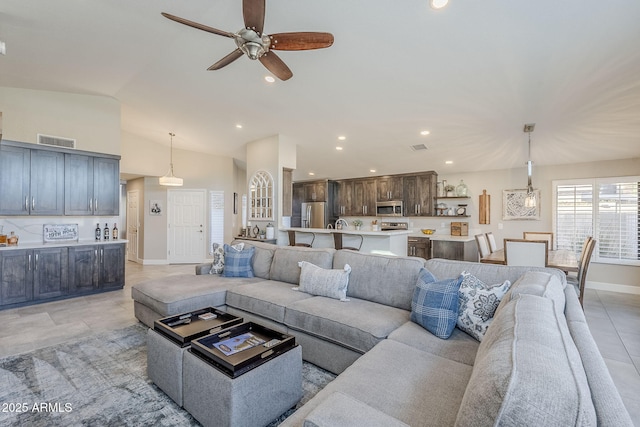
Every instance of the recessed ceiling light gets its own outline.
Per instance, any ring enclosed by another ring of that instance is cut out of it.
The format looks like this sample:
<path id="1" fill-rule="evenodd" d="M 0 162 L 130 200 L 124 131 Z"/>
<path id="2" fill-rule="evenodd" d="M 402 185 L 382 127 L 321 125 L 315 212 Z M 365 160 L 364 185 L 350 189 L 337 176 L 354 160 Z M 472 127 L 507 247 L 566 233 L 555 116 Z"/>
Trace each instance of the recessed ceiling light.
<path id="1" fill-rule="evenodd" d="M 375 173 L 377 171 L 374 169 L 370 169 L 371 174 L 372 173 Z"/>
<path id="2" fill-rule="evenodd" d="M 343 135 L 339 136 L 338 135 L 338 140 L 344 141 L 345 139 L 346 141 L 346 136 L 341 136 Z"/>
<path id="3" fill-rule="evenodd" d="M 430 133 L 430 131 L 426 130 L 424 130 L 419 133 L 424 136 L 431 134 Z"/>
<path id="4" fill-rule="evenodd" d="M 242 127 L 242 124 L 236 124 L 235 127 L 239 129 L 242 129 L 243 125 Z"/>
<path id="5" fill-rule="evenodd" d="M 336 150 L 341 151 L 343 150 L 343 147 L 341 146 L 336 146 Z"/>
<path id="6" fill-rule="evenodd" d="M 309 172 L 308 175 L 313 176 L 316 174 L 313 172 Z"/>
<path id="7" fill-rule="evenodd" d="M 448 4 L 448 0 L 430 0 L 430 6 L 434 9 L 440 9 L 444 7 Z"/>
<path id="8" fill-rule="evenodd" d="M 269 83 L 273 83 L 275 82 L 275 78 L 272 76 L 268 75 L 264 77 L 265 81 Z"/>
<path id="9" fill-rule="evenodd" d="M 453 161 L 449 160 L 448 160 L 444 162 L 446 163 L 445 164 L 449 165 L 453 164 Z"/>

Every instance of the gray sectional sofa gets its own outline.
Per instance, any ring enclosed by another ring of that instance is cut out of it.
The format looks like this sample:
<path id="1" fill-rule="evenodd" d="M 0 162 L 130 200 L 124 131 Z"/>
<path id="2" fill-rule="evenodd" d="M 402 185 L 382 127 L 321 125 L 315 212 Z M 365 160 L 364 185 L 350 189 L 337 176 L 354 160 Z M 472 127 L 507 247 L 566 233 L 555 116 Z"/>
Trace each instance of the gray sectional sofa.
<path id="1" fill-rule="evenodd" d="M 533 425 L 556 426 L 580 425 L 629 426 L 633 425 L 590 333 L 574 289 L 566 284 L 564 273 L 554 269 L 513 267 L 435 259 L 371 255 L 345 250 L 274 246 L 256 242 L 252 264 L 255 278 L 227 278 L 208 274 L 209 265 L 197 266 L 197 275 L 176 275 L 135 285 L 132 289 L 136 317 L 151 328 L 155 319 L 208 306 L 213 306 L 295 336 L 303 351 L 303 359 L 338 374 L 337 378 L 284 422 L 282 426 L 438 426 Z M 456 328 L 449 339 L 440 339 L 410 320 L 411 302 L 421 267 L 425 267 L 438 279 L 453 278 L 467 271 L 488 284 L 510 280 L 513 284 L 498 306 L 492 323 L 481 343 Z M 294 290 L 300 275 L 299 261 L 306 261 L 327 269 L 341 269 L 348 263 L 351 267 L 347 302 Z"/>

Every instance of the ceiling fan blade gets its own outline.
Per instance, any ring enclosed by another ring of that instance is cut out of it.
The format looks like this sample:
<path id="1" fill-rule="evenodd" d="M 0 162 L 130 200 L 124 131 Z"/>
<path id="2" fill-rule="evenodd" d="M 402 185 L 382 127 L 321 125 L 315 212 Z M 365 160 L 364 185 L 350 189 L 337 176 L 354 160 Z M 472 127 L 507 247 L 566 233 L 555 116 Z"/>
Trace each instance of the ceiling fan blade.
<path id="1" fill-rule="evenodd" d="M 194 28 L 209 32 L 215 34 L 231 38 L 234 38 L 235 35 L 232 33 L 224 31 L 198 23 L 173 15 L 163 12 L 162 11 L 162 16 L 179 23 L 190 26 Z"/>
<path id="2" fill-rule="evenodd" d="M 243 15 L 245 27 L 249 28 L 254 30 L 261 35 L 263 31 L 265 14 L 265 0 L 243 0 Z"/>
<path id="3" fill-rule="evenodd" d="M 271 40 L 270 49 L 275 50 L 287 50 L 291 51 L 296 50 L 305 50 L 325 48 L 329 47 L 334 43 L 334 38 L 332 34 L 324 32 L 289 32 L 287 33 L 282 33 L 272 34 L 269 36 Z"/>
<path id="4" fill-rule="evenodd" d="M 217 70 L 231 63 L 239 58 L 245 54 L 238 48 L 218 61 L 207 69 L 210 70 Z"/>
<path id="5" fill-rule="evenodd" d="M 273 52 L 267 52 L 259 58 L 260 62 L 272 73 L 281 80 L 285 81 L 292 77 L 292 72 L 286 64 Z"/>

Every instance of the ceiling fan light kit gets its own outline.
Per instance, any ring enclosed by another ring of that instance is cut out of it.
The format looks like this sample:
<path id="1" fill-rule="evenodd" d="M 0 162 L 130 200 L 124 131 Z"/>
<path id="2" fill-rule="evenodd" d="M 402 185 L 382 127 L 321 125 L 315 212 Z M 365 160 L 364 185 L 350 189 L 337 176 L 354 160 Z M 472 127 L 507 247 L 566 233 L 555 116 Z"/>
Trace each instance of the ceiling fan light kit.
<path id="1" fill-rule="evenodd" d="M 295 32 L 267 35 L 263 33 L 265 10 L 265 0 L 243 0 L 243 16 L 245 27 L 234 34 L 163 12 L 163 16 L 176 22 L 215 34 L 234 39 L 237 49 L 232 52 L 208 68 L 208 70 L 217 70 L 229 64 L 244 55 L 253 60 L 258 60 L 274 75 L 281 80 L 288 80 L 293 74 L 286 64 L 271 50 L 282 50 L 286 51 L 319 49 L 330 47 L 333 43 L 334 39 L 332 34 L 323 32 Z"/>
<path id="2" fill-rule="evenodd" d="M 172 140 L 175 134 L 171 132 L 169 134 L 171 138 L 170 151 L 170 165 L 169 170 L 167 174 L 159 178 L 159 184 L 163 186 L 183 186 L 183 179 L 175 176 L 173 170 L 172 154 L 173 154 Z"/>

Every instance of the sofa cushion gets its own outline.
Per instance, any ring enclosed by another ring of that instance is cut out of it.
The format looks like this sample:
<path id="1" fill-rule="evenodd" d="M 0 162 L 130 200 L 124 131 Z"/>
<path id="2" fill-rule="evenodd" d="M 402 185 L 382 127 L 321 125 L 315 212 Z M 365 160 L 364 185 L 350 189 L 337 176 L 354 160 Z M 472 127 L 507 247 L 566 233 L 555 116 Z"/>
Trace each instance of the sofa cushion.
<path id="1" fill-rule="evenodd" d="M 132 286 L 131 295 L 134 300 L 150 308 L 162 316 L 166 316 L 183 313 L 205 307 L 217 307 L 225 304 L 227 290 L 243 284 L 260 282 L 264 279 L 256 278 L 225 278 L 220 276 L 180 274 L 147 281 Z"/>
<path id="2" fill-rule="evenodd" d="M 467 334 L 456 328 L 455 327 L 449 339 L 444 340 L 437 337 L 414 322 L 407 322 L 390 334 L 387 339 L 400 342 L 415 348 L 435 355 L 471 366 L 474 364 L 479 342 Z"/>
<path id="3" fill-rule="evenodd" d="M 348 263 L 352 268 L 347 292 L 348 296 L 367 300 L 390 306 L 407 310 L 411 310 L 411 301 L 420 269 L 424 266 L 424 261 L 418 258 L 400 257 L 366 254 L 348 250 L 341 250 L 336 252 L 333 262 L 333 269 L 341 269 Z"/>
<path id="4" fill-rule="evenodd" d="M 238 250 L 238 245 L 233 246 L 225 244 L 224 247 L 224 268 L 222 273 L 223 277 L 248 277 L 246 278 L 254 277 L 251 263 L 255 250 L 254 246 Z"/>
<path id="5" fill-rule="evenodd" d="M 329 297 L 343 301 L 348 301 L 346 296 L 351 268 L 348 264 L 342 270 L 334 269 L 325 269 L 305 261 L 300 261 L 299 265 L 301 269 L 299 287 L 293 289 L 302 291 L 313 295 Z"/>
<path id="6" fill-rule="evenodd" d="M 477 425 L 533 425 L 556 426 L 596 426 L 596 418 L 588 384 L 580 356 L 571 337 L 564 316 L 557 315 L 553 300 L 533 295 L 521 294 L 510 301 L 496 315 L 492 324 L 479 347 L 473 371 L 457 416 L 456 425 L 462 426 Z"/>
<path id="7" fill-rule="evenodd" d="M 336 392 L 342 392 L 410 426 L 432 427 L 452 426 L 471 373 L 472 367 L 416 349 L 405 344 L 390 340 L 384 340 L 362 356 L 308 402 L 300 408 L 282 424 L 288 426 L 301 426 L 309 413 Z"/>
<path id="8" fill-rule="evenodd" d="M 337 300 L 319 296 L 301 300 L 287 305 L 285 312 L 285 322 L 286 326 L 333 342 L 361 353 L 368 351 L 380 341 L 384 339 L 394 330 L 409 320 L 409 312 L 404 310 L 354 298 L 347 304 Z"/>
<path id="9" fill-rule="evenodd" d="M 430 273 L 426 276 L 423 272 L 419 277 L 415 289 L 411 305 L 411 321 L 417 323 L 436 336 L 444 339 L 449 338 L 455 327 L 458 315 L 458 293 L 461 281 L 461 277 L 456 279 L 447 279 L 437 282 L 429 281 L 434 277 Z"/>
<path id="10" fill-rule="evenodd" d="M 284 247 L 279 246 L 275 252 L 270 271 L 270 278 L 274 280 L 297 284 L 299 283 L 300 272 L 299 261 L 306 261 L 319 267 L 328 269 L 332 268 L 333 260 L 335 249 L 329 248 Z"/>
<path id="11" fill-rule="evenodd" d="M 493 318 L 495 312 L 500 302 L 509 289 L 511 283 L 507 280 L 502 283 L 491 285 L 486 284 L 468 272 L 462 272 L 463 279 L 459 289 L 459 303 L 458 316 L 456 326 L 460 329 L 479 341 L 483 338 Z"/>
<path id="12" fill-rule="evenodd" d="M 564 290 L 565 286 L 563 286 L 560 280 L 555 276 L 546 272 L 536 271 L 528 271 L 515 282 L 511 287 L 505 298 L 498 308 L 499 311 L 507 302 L 521 294 L 534 295 L 551 299 L 554 301 L 558 315 L 563 315 L 565 308 L 565 303 L 566 299 Z"/>
<path id="13" fill-rule="evenodd" d="M 252 268 L 255 276 L 265 279 L 270 279 L 270 269 L 277 246 L 269 243 L 254 241 L 234 240 L 231 244 L 244 243 L 246 247 L 254 247 L 255 249 L 254 255 L 252 261 Z"/>
<path id="14" fill-rule="evenodd" d="M 226 304 L 230 307 L 256 314 L 280 323 L 284 323 L 285 313 L 285 307 L 293 302 L 313 297 L 312 295 L 302 292 L 297 292 L 291 289 L 291 284 L 283 282 L 273 281 L 261 281 L 260 283 L 250 284 L 234 287 L 226 294 Z"/>
<path id="15" fill-rule="evenodd" d="M 340 392 L 333 393 L 309 414 L 304 420 L 303 427 L 343 427 L 349 425 L 356 426 L 379 427 L 409 427 L 408 425 L 350 396 Z"/>

